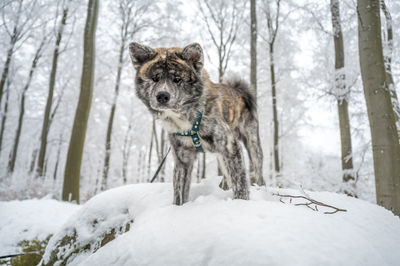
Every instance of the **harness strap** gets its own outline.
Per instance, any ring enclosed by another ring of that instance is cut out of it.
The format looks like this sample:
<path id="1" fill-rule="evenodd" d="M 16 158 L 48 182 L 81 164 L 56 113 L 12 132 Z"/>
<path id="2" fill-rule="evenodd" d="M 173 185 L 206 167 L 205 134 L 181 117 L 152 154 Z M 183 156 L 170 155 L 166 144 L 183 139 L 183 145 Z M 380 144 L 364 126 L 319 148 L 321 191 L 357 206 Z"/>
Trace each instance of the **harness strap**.
<path id="1" fill-rule="evenodd" d="M 202 116 L 202 112 L 199 112 L 199 114 L 194 122 L 191 130 L 188 130 L 181 133 L 182 132 L 177 132 L 172 134 L 179 136 L 191 137 L 192 139 L 192 141 L 195 147 L 198 152 L 204 152 L 203 148 L 202 147 L 198 133 L 200 127 Z"/>

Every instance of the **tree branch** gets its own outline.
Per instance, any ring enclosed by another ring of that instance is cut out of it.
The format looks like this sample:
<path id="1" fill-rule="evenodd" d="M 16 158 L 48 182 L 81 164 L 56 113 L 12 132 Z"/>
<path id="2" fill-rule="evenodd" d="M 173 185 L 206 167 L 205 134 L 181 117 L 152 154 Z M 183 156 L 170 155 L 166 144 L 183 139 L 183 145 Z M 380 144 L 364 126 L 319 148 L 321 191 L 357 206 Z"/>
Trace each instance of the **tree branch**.
<path id="1" fill-rule="evenodd" d="M 274 196 L 279 196 L 281 202 L 286 203 L 281 199 L 284 198 L 289 198 L 291 204 L 293 198 L 294 199 L 304 199 L 308 201 L 309 202 L 301 203 L 296 203 L 293 205 L 298 206 L 305 206 L 313 210 L 314 211 L 319 211 L 317 206 L 321 206 L 326 207 L 332 209 L 332 211 L 325 211 L 324 214 L 333 214 L 339 212 L 347 212 L 347 210 L 345 209 L 338 208 L 334 206 L 326 204 L 308 197 L 299 195 L 291 195 L 285 194 L 273 193 Z"/>

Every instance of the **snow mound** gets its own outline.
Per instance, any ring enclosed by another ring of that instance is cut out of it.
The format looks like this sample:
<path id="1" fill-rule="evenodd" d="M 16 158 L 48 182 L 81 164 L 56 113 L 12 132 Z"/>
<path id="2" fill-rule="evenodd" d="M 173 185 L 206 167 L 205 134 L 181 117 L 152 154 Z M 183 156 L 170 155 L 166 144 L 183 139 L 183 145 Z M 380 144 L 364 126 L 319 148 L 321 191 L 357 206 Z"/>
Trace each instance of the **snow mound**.
<path id="1" fill-rule="evenodd" d="M 91 199 L 76 212 L 50 241 L 44 256 L 44 262 L 48 261 L 65 235 L 74 231 L 74 244 L 57 250 L 59 259 L 68 253 L 68 265 L 308 265 L 398 265 L 400 258 L 400 219 L 385 209 L 367 202 L 334 193 L 320 192 L 308 192 L 313 199 L 348 210 L 332 214 L 314 211 L 304 206 L 295 206 L 287 201 L 284 205 L 274 193 L 299 195 L 298 191 L 286 189 L 276 189 L 255 187 L 251 188 L 251 201 L 231 200 L 232 192 L 218 189 L 218 179 L 210 179 L 204 183 L 192 185 L 190 202 L 182 206 L 172 206 L 172 184 L 140 184 L 121 187 L 104 192 Z M 105 234 L 109 235 L 113 228 L 118 231 L 128 223 L 130 228 L 115 233 L 103 244 Z M 74 253 L 71 249 L 87 245 L 87 243 L 98 243 Z"/>
<path id="2" fill-rule="evenodd" d="M 49 235 L 54 234 L 60 230 L 63 224 L 70 215 L 80 208 L 78 205 L 58 201 L 51 199 L 32 199 L 32 200 L 0 202 L 0 255 L 13 254 L 18 252 L 17 244 L 23 240 L 31 240 L 35 239 L 42 240 L 46 239 Z"/>

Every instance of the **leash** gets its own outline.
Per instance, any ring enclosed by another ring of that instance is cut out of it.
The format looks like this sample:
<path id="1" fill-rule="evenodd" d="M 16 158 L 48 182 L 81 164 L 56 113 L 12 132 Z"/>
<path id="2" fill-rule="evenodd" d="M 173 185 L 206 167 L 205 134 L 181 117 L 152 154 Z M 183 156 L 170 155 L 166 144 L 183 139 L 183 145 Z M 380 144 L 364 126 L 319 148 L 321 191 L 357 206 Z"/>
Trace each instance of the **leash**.
<path id="1" fill-rule="evenodd" d="M 32 254 L 36 254 L 40 255 L 40 252 L 43 252 L 44 250 L 43 251 L 31 252 L 23 253 L 13 254 L 1 256 L 0 255 L 0 259 L 3 259 L 16 257 L 26 255 Z"/>
<path id="2" fill-rule="evenodd" d="M 198 152 L 204 152 L 203 148 L 202 147 L 198 133 L 200 127 L 202 116 L 202 112 L 199 112 L 199 114 L 194 122 L 191 130 L 188 130 L 181 133 L 181 132 L 172 133 L 174 134 L 174 135 L 187 137 L 191 137 L 192 139 L 192 141 L 195 147 Z"/>
<path id="3" fill-rule="evenodd" d="M 157 169 L 155 173 L 150 182 L 151 183 L 155 182 L 154 181 L 157 177 L 161 169 L 164 164 L 167 157 L 171 149 L 171 147 L 169 147 L 167 152 L 160 163 L 160 164 Z"/>
<path id="4" fill-rule="evenodd" d="M 200 126 L 202 118 L 202 112 L 199 112 L 199 114 L 195 120 L 193 124 L 192 128 L 193 129 L 182 132 L 177 132 L 173 133 L 174 135 L 187 137 L 191 137 L 194 145 L 197 151 L 200 152 L 204 152 L 203 148 L 202 147 L 198 133 Z M 167 152 L 160 163 L 154 175 L 150 181 L 152 184 L 157 177 L 161 169 L 164 164 L 167 157 L 170 151 L 171 147 L 169 147 Z"/>

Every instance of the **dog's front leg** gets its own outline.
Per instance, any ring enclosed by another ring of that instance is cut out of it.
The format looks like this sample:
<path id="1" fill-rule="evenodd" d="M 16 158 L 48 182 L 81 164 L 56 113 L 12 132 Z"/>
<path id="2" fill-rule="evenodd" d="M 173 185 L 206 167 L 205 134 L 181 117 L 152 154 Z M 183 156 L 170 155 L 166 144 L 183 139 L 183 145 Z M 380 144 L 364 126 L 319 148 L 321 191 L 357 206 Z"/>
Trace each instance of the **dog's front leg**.
<path id="1" fill-rule="evenodd" d="M 236 140 L 231 140 L 231 143 L 228 143 L 226 147 L 220 154 L 220 160 L 224 164 L 222 165 L 223 171 L 226 176 L 231 179 L 232 187 L 234 195 L 234 199 L 242 199 L 249 200 L 249 190 L 246 175 L 241 146 L 239 144 Z"/>
<path id="2" fill-rule="evenodd" d="M 188 201 L 191 181 L 191 174 L 193 166 L 193 162 L 195 161 L 197 152 L 193 148 L 189 148 L 179 145 L 179 143 L 173 143 L 174 159 L 175 163 L 174 170 L 173 182 L 174 192 L 174 196 L 173 203 L 177 205 L 181 205 Z"/>

